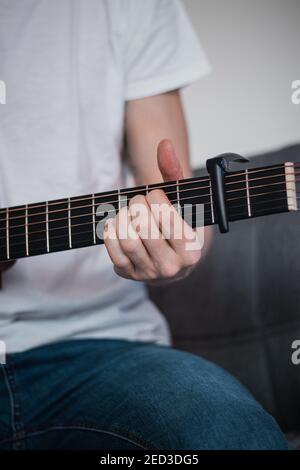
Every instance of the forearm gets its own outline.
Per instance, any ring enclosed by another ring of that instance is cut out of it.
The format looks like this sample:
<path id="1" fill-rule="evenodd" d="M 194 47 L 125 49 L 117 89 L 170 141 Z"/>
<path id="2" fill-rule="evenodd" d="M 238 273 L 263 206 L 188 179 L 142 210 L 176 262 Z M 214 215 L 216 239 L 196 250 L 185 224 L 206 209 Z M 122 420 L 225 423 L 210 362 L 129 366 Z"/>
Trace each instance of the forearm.
<path id="1" fill-rule="evenodd" d="M 157 165 L 157 146 L 160 141 L 167 138 L 172 141 L 183 170 L 183 177 L 191 177 L 191 170 L 189 160 L 188 137 L 185 119 L 179 93 L 178 91 L 174 91 L 167 93 L 138 100 L 134 100 L 128 103 L 125 116 L 126 132 L 130 161 L 137 184 L 149 184 L 161 181 L 162 177 Z"/>
<path id="2" fill-rule="evenodd" d="M 130 161 L 137 184 L 148 184 L 155 183 L 162 180 L 161 173 L 158 168 L 156 155 L 158 143 L 162 140 L 166 138 L 170 139 L 173 143 L 177 157 L 182 167 L 183 177 L 189 178 L 192 174 L 189 157 L 188 133 L 179 91 L 171 92 L 144 99 L 134 100 L 128 103 L 126 111 L 125 120 L 128 149 Z M 205 255 L 210 245 L 212 234 L 211 227 L 206 227 L 204 234 L 205 243 L 202 255 Z"/>

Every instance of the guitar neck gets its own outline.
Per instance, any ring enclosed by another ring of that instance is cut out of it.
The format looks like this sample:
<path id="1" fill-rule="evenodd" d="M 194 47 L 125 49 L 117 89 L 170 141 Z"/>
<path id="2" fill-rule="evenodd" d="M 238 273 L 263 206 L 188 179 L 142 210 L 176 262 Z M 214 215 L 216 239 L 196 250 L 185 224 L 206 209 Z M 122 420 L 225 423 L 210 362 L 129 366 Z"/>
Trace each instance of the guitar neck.
<path id="1" fill-rule="evenodd" d="M 109 192 L 95 194 L 5 208 L 0 209 L 0 261 L 6 261 L 43 254 L 96 245 L 103 243 L 102 239 L 97 237 L 97 225 L 106 218 L 116 214 L 123 206 L 128 204 L 131 198 L 138 194 L 143 195 L 154 189 L 160 189 L 165 192 L 172 204 L 176 204 L 182 214 L 193 227 L 200 224 L 199 219 L 204 226 L 217 224 L 210 178 L 207 176 L 118 190 Z M 300 168 L 297 163 L 282 163 L 282 164 L 248 170 L 231 172 L 225 175 L 225 189 L 228 218 L 231 222 L 244 219 L 250 219 L 255 217 L 298 210 L 297 200 L 297 168 Z"/>

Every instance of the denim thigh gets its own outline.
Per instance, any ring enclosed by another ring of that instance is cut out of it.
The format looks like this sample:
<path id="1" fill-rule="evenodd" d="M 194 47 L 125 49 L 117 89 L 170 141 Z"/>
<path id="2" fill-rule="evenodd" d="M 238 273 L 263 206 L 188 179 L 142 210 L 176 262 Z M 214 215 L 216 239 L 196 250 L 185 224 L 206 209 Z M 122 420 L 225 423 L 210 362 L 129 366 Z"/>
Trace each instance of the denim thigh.
<path id="1" fill-rule="evenodd" d="M 101 340 L 75 340 L 48 345 L 8 356 L 6 365 L 2 367 L 0 382 L 1 413 L 0 422 L 0 448 L 29 449 L 96 449 L 100 450 L 167 449 L 288 449 L 287 441 L 273 418 L 262 408 L 239 382 L 221 368 L 199 357 L 172 348 L 145 343 L 105 339 Z"/>

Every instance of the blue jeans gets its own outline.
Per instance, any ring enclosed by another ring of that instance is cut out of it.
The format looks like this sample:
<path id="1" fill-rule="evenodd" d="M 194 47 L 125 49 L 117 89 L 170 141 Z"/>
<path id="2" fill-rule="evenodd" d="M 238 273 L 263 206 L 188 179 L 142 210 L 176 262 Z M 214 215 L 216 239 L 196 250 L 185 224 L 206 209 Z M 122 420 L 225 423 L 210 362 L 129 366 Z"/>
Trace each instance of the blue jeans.
<path id="1" fill-rule="evenodd" d="M 196 356 L 167 347 L 119 340 L 74 340 L 44 346 L 21 353 L 9 355 L 0 373 L 0 449 L 49 449 L 146 450 L 255 449 L 288 449 L 288 444 L 274 419 L 262 408 L 239 382 L 219 367 Z"/>

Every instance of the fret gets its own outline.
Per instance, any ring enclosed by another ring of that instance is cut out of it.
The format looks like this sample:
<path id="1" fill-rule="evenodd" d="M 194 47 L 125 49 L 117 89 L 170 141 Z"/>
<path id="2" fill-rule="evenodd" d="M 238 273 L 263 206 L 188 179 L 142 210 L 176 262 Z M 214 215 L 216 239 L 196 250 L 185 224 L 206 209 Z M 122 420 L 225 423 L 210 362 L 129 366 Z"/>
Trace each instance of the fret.
<path id="1" fill-rule="evenodd" d="M 289 162 L 288 162 L 286 163 L 285 164 L 285 172 L 286 192 L 288 208 L 289 211 L 298 211 L 297 194 L 296 181 L 294 164 Z"/>
<path id="2" fill-rule="evenodd" d="M 46 249 L 48 254 L 50 252 L 49 235 L 49 211 L 48 202 L 46 202 Z"/>
<path id="3" fill-rule="evenodd" d="M 26 256 L 43 254 L 47 252 L 47 238 L 46 215 L 46 203 L 40 203 L 38 204 L 29 204 L 27 207 L 27 226 L 26 224 L 27 231 L 27 235 L 28 243 Z"/>
<path id="4" fill-rule="evenodd" d="M 91 195 L 80 198 L 71 198 L 69 202 L 69 212 L 70 216 L 69 221 L 69 235 L 71 231 L 71 244 L 70 248 L 77 248 L 89 246 L 93 245 L 95 240 L 94 235 L 94 226 L 95 228 L 94 219 L 94 202 L 95 198 Z"/>
<path id="5" fill-rule="evenodd" d="M 26 215 L 25 206 L 18 206 L 13 208 L 13 213 L 10 209 L 9 226 L 9 247 L 10 259 L 14 259 L 27 256 L 26 237 L 25 229 L 26 219 Z"/>
<path id="6" fill-rule="evenodd" d="M 120 211 L 122 206 L 121 205 L 121 193 L 119 188 L 118 191 L 118 211 Z"/>
<path id="7" fill-rule="evenodd" d="M 246 169 L 245 172 L 246 189 L 247 197 L 247 203 L 248 213 L 248 217 L 251 217 L 252 213 L 251 212 L 251 202 L 250 197 L 249 184 L 249 180 L 248 169 Z"/>
<path id="8" fill-rule="evenodd" d="M 28 231 L 28 207 L 29 206 L 25 205 L 25 236 L 26 252 L 26 256 L 29 256 L 29 248 Z"/>
<path id="9" fill-rule="evenodd" d="M 68 212 L 69 214 L 68 205 L 68 199 L 61 199 L 54 201 L 49 201 L 48 206 L 48 218 L 49 248 L 50 252 L 62 251 L 69 249 L 69 235 Z"/>
<path id="10" fill-rule="evenodd" d="M 204 225 L 211 225 L 217 222 L 214 209 L 210 180 L 207 176 L 200 178 L 194 178 L 117 190 L 104 193 L 25 205 L 0 209 L 0 261 L 19 258 L 70 249 L 90 246 L 103 243 L 103 237 L 99 236 L 98 226 L 103 226 L 107 217 L 114 217 L 121 208 L 127 205 L 136 194 L 146 195 L 153 189 L 160 189 L 164 191 L 172 204 L 178 204 L 180 211 L 187 222 L 194 227 L 202 223 L 204 214 Z M 225 175 L 225 193 L 230 221 L 244 219 L 281 212 L 294 211 L 298 210 L 296 191 L 296 175 L 293 163 L 284 164 L 244 171 L 231 172 Z"/>
<path id="11" fill-rule="evenodd" d="M 96 216 L 95 199 L 95 194 L 93 194 L 92 197 L 92 215 L 93 233 L 93 244 L 96 244 L 97 241 L 96 236 Z"/>
<path id="12" fill-rule="evenodd" d="M 108 218 L 113 218 L 117 214 L 121 202 L 120 199 L 120 190 L 112 192 L 111 191 L 95 195 L 95 200 L 96 214 L 95 218 L 96 222 L 96 243 L 99 244 L 103 243 L 103 232 L 105 223 Z"/>
<path id="13" fill-rule="evenodd" d="M 243 219 L 248 218 L 247 188 L 246 183 L 246 174 L 245 170 L 241 171 L 233 172 L 225 176 L 225 190 L 228 212 L 229 220 L 239 220 Z"/>
<path id="14" fill-rule="evenodd" d="M 177 179 L 176 184 L 176 195 L 178 211 L 179 214 L 182 215 L 182 210 L 180 202 L 180 197 L 179 186 L 179 182 Z"/>
<path id="15" fill-rule="evenodd" d="M 5 261 L 10 259 L 9 246 L 9 233 L 8 229 L 9 213 L 9 209 L 0 209 L 0 261 Z"/>
<path id="16" fill-rule="evenodd" d="M 9 208 L 7 208 L 6 211 L 6 255 L 8 261 L 10 258 L 9 238 Z"/>
<path id="17" fill-rule="evenodd" d="M 72 230 L 71 213 L 71 201 L 69 197 L 68 202 L 68 230 L 69 246 L 70 250 L 72 247 Z"/>
<path id="18" fill-rule="evenodd" d="M 266 215 L 274 213 L 286 212 L 288 209 L 288 205 L 286 197 L 286 182 L 284 165 L 272 167 L 267 167 L 252 175 L 250 173 L 248 178 L 249 190 L 251 201 L 251 215 L 253 217 Z"/>
<path id="19" fill-rule="evenodd" d="M 179 182 L 179 189 L 182 214 L 186 222 L 194 228 L 203 222 L 205 226 L 212 224 L 211 211 L 211 198 L 209 192 L 209 186 L 208 179 L 190 178 L 190 179 Z M 173 192 L 175 188 L 171 187 L 171 191 Z M 203 204 L 204 213 L 201 207 Z M 204 222 L 202 219 L 204 214 Z"/>

